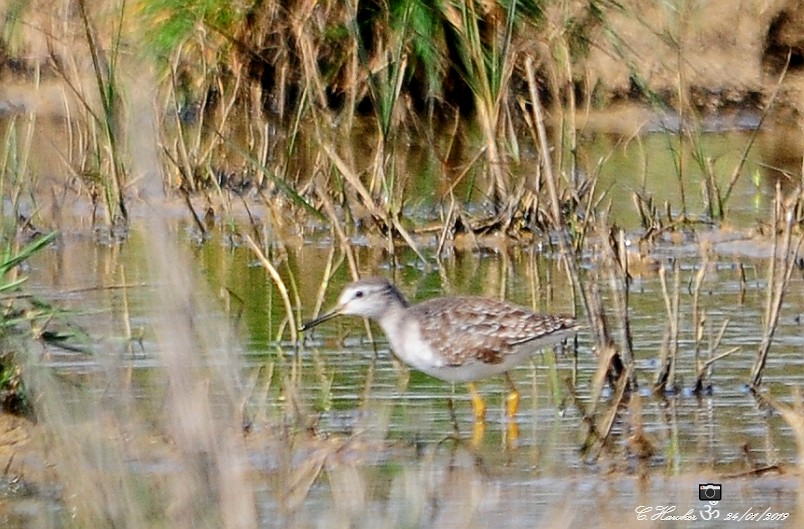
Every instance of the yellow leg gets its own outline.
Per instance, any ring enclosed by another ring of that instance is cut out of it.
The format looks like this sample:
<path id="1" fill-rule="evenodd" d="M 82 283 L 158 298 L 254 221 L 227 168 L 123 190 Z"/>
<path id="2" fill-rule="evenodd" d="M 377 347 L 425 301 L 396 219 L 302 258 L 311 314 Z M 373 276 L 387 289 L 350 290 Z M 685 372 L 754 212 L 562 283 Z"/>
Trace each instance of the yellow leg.
<path id="1" fill-rule="evenodd" d="M 508 373 L 506 373 L 505 376 L 510 389 L 510 392 L 506 399 L 506 411 L 508 419 L 513 419 L 517 412 L 520 399 L 520 394 L 513 381 Z"/>
<path id="2" fill-rule="evenodd" d="M 506 447 L 510 449 L 515 448 L 519 435 L 519 429 L 517 424 L 515 418 L 520 400 L 520 395 L 513 381 L 507 372 L 505 375 L 510 392 L 506 398 L 506 415 L 507 419 L 506 436 Z"/>
<path id="3" fill-rule="evenodd" d="M 506 426 L 506 438 L 505 440 L 506 448 L 511 449 L 516 448 L 518 437 L 519 439 L 519 430 L 518 425 L 513 419 L 509 419 Z"/>
<path id="4" fill-rule="evenodd" d="M 485 433 L 485 422 L 481 421 L 475 421 L 472 433 L 471 446 L 476 449 L 480 447 Z"/>
<path id="5" fill-rule="evenodd" d="M 482 397 L 478 392 L 476 387 L 474 383 L 469 383 L 468 387 L 470 394 L 476 423 L 480 423 L 484 422 L 486 409 L 486 405 Z"/>

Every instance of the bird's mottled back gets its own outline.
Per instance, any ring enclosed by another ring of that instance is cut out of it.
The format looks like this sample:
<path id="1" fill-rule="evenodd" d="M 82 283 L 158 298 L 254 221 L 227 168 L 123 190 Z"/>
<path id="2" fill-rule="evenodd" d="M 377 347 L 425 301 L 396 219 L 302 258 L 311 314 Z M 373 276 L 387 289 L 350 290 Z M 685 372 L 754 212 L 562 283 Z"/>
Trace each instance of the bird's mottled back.
<path id="1" fill-rule="evenodd" d="M 419 323 L 423 339 L 429 342 L 438 354 L 445 358 L 450 365 L 459 365 L 473 361 L 491 364 L 502 362 L 505 356 L 514 353 L 516 346 L 534 342 L 534 349 L 559 342 L 575 331 L 578 326 L 576 320 L 568 316 L 538 314 L 509 302 L 479 297 L 449 297 L 430 300 L 413 306 L 407 310 L 407 317 L 415 317 Z"/>

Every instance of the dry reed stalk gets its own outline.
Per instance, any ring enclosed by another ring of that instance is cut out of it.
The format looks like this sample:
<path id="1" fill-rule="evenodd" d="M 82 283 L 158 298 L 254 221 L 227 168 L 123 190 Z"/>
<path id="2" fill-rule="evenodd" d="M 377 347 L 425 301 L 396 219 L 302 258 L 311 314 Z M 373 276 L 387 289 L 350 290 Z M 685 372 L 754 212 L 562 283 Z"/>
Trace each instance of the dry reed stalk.
<path id="1" fill-rule="evenodd" d="M 186 190 L 180 188 L 180 193 L 187 208 L 196 227 L 199 231 L 203 240 L 207 238 L 209 234 L 207 228 L 192 203 L 190 193 Z"/>
<path id="2" fill-rule="evenodd" d="M 393 237 L 393 230 L 397 232 L 425 265 L 429 264 L 429 260 L 422 254 L 417 245 L 408 232 L 401 224 L 398 219 L 390 215 L 389 212 L 384 212 L 375 205 L 370 193 L 362 183 L 357 175 L 330 146 L 321 141 L 321 147 L 352 188 L 356 191 L 362 201 L 362 205 L 368 209 L 374 220 L 388 228 L 389 234 L 389 239 Z M 393 244 L 393 240 L 389 240 L 389 244 Z"/>
<path id="3" fill-rule="evenodd" d="M 338 239 L 342 251 L 346 257 L 352 279 L 356 281 L 360 277 L 355 253 L 349 239 L 341 226 L 341 222 L 338 218 L 333 204 L 328 195 L 324 192 L 316 188 L 316 193 L 322 205 L 324 212 L 329 220 L 330 224 Z"/>
<path id="4" fill-rule="evenodd" d="M 768 277 L 768 284 L 762 340 L 758 348 L 754 364 L 751 371 L 749 383 L 753 391 L 757 392 L 762 380 L 762 372 L 765 366 L 776 329 L 778 325 L 785 293 L 788 287 L 792 273 L 796 265 L 796 260 L 804 238 L 800 238 L 791 252 L 795 214 L 801 203 L 800 194 L 791 204 L 786 204 L 782 197 L 780 183 L 777 181 L 772 229 L 773 233 L 772 253 L 769 264 Z M 782 221 L 782 240 L 779 241 L 778 230 Z"/>
<path id="5" fill-rule="evenodd" d="M 616 256 L 611 245 L 605 244 L 609 279 L 609 285 L 614 311 L 617 317 L 620 334 L 619 352 L 624 364 L 634 376 L 634 365 L 633 342 L 629 312 L 630 277 L 624 230 L 618 229 L 616 238 L 617 250 Z M 630 381 L 632 385 L 636 383 L 636 379 L 634 378 Z"/>
<path id="6" fill-rule="evenodd" d="M 542 169 L 550 200 L 551 218 L 554 229 L 561 231 L 564 227 L 563 219 L 561 213 L 558 192 L 557 180 L 554 175 L 547 135 L 544 123 L 544 117 L 536 83 L 532 57 L 527 57 L 526 62 L 526 72 L 534 116 L 533 122 L 535 122 Z M 563 253 L 566 249 L 563 237 L 559 237 L 559 242 Z"/>
<path id="7" fill-rule="evenodd" d="M 276 269 L 266 257 L 260 248 L 249 235 L 245 235 L 245 239 L 259 261 L 268 272 L 271 278 L 278 290 L 285 306 L 286 316 L 289 325 L 289 329 L 292 344 L 296 345 L 298 340 L 298 328 L 292 304 L 289 297 L 287 288 L 283 280 Z"/>
<path id="8" fill-rule="evenodd" d="M 313 40 L 314 31 L 310 31 L 307 25 L 313 16 L 314 3 L 304 3 L 299 5 L 297 11 L 291 19 L 291 32 L 300 54 L 305 90 L 310 90 L 314 96 L 317 107 L 317 118 L 327 119 L 327 115 L 324 111 L 327 107 L 326 91 L 325 87 L 326 83 L 322 80 L 317 63 L 319 55 L 317 47 Z"/>
<path id="9" fill-rule="evenodd" d="M 558 35 L 558 47 L 562 59 L 556 59 L 564 69 L 565 88 L 561 92 L 566 96 L 566 108 L 561 110 L 561 133 L 562 137 L 560 145 L 565 146 L 564 139 L 565 129 L 569 137 L 568 145 L 570 161 L 568 170 L 570 186 L 575 190 L 579 188 L 577 164 L 578 145 L 577 138 L 577 107 L 575 91 L 573 84 L 574 76 L 573 72 L 572 55 L 566 32 L 559 30 Z M 563 159 L 565 148 L 560 148 L 557 154 L 559 158 L 558 167 L 563 169 L 564 165 Z M 564 122 L 566 117 L 569 117 L 567 126 Z"/>
<path id="10" fill-rule="evenodd" d="M 697 367 L 700 361 L 700 351 L 706 319 L 706 313 L 701 313 L 700 302 L 700 293 L 709 265 L 709 254 L 705 251 L 701 251 L 701 259 L 698 271 L 694 277 L 691 290 L 692 296 L 692 322 L 694 337 L 694 362 Z"/>
<path id="11" fill-rule="evenodd" d="M 691 287 L 692 301 L 692 321 L 694 336 L 694 348 L 695 382 L 693 391 L 697 394 L 701 394 L 704 390 L 704 379 L 711 377 L 711 367 L 715 362 L 732 354 L 741 348 L 736 347 L 724 353 L 715 356 L 715 352 L 720 345 L 729 323 L 729 318 L 724 320 L 717 335 L 709 340 L 707 360 L 701 360 L 701 345 L 706 325 L 706 313 L 701 311 L 700 302 L 700 292 L 710 264 L 708 252 L 701 252 L 701 263 L 698 270 L 693 279 Z"/>
<path id="12" fill-rule="evenodd" d="M 740 290 L 738 298 L 738 305 L 744 305 L 747 288 L 747 279 L 745 271 L 745 267 L 742 262 L 739 265 Z"/>
<path id="13" fill-rule="evenodd" d="M 675 374 L 678 351 L 679 331 L 680 268 L 678 260 L 673 259 L 673 289 L 671 293 L 668 289 L 666 278 L 666 270 L 664 266 L 659 268 L 659 275 L 666 312 L 668 317 L 667 346 L 662 348 L 662 352 L 654 383 L 654 391 L 661 392 L 675 388 Z"/>
<path id="14" fill-rule="evenodd" d="M 694 386 L 694 392 L 699 395 L 701 394 L 704 388 L 704 380 L 709 377 L 711 377 L 710 368 L 716 361 L 727 357 L 736 352 L 740 351 L 741 347 L 738 346 L 716 356 L 712 356 L 712 352 L 714 348 L 710 348 L 709 358 L 705 361 L 698 361 L 696 364 L 696 378 Z M 728 322 L 724 322 L 722 329 L 717 341 L 719 342 L 726 328 Z"/>
<path id="15" fill-rule="evenodd" d="M 470 172 L 473 167 L 480 157 L 484 155 L 486 147 L 484 146 L 479 149 L 474 155 L 471 160 L 467 163 L 465 167 L 458 175 L 449 185 L 444 195 L 452 196 L 456 187 L 457 187 Z"/>
<path id="16" fill-rule="evenodd" d="M 629 365 L 633 366 L 633 355 L 631 342 L 630 321 L 627 298 L 623 292 L 627 287 L 624 283 L 628 281 L 627 275 L 622 275 L 623 271 L 608 241 L 609 229 L 604 216 L 600 216 L 597 223 L 601 248 L 596 251 L 593 260 L 594 266 L 590 273 L 590 279 L 577 288 L 583 294 L 583 298 L 595 342 L 595 353 L 601 355 L 605 354 L 609 359 L 605 377 L 612 386 L 616 386 L 618 380 L 626 371 Z M 628 350 L 628 358 L 625 362 L 611 334 L 607 315 L 600 292 L 600 283 L 606 283 L 606 274 L 617 314 L 621 327 L 622 347 Z M 633 376 L 633 369 L 631 369 L 628 376 Z M 630 380 L 629 388 L 636 380 Z"/>
<path id="17" fill-rule="evenodd" d="M 450 192 L 450 205 L 447 214 L 442 223 L 442 228 L 441 233 L 439 236 L 435 254 L 436 260 L 439 265 L 438 268 L 443 269 L 442 261 L 445 245 L 448 237 L 454 238 L 454 227 L 453 218 L 455 218 L 455 201 L 454 197 Z"/>
<path id="18" fill-rule="evenodd" d="M 178 156 L 174 156 L 167 146 L 167 139 L 162 139 L 164 153 L 176 167 L 179 173 L 181 180 L 178 187 L 186 186 L 190 190 L 195 191 L 197 183 L 194 177 L 194 169 L 195 163 L 191 162 L 190 150 L 188 149 L 187 136 L 180 114 L 181 109 L 178 94 L 176 74 L 177 67 L 176 63 L 181 55 L 181 49 L 176 55 L 176 60 L 170 65 L 171 81 L 169 95 L 172 99 L 173 118 L 176 125 L 177 138 L 173 143 Z M 204 127 L 200 124 L 197 128 L 196 143 L 200 143 L 200 132 Z M 199 112 L 198 120 L 204 121 L 205 117 L 203 112 Z M 197 148 L 192 150 L 197 153 Z"/>
<path id="19" fill-rule="evenodd" d="M 577 204 L 583 204 L 584 200 L 584 196 L 587 197 L 580 225 L 573 228 L 575 232 L 574 250 L 576 254 L 581 254 L 585 246 L 589 230 L 592 229 L 597 215 L 596 212 L 603 210 L 601 205 L 609 190 L 602 192 L 598 198 L 595 198 L 597 187 L 602 169 L 614 152 L 614 147 L 602 158 L 598 162 L 590 177 L 591 181 L 591 185 L 586 186 L 582 184 L 583 193 L 573 184 L 572 193 L 573 197 Z"/>
<path id="20" fill-rule="evenodd" d="M 321 283 L 320 283 L 316 297 L 316 305 L 313 313 L 317 315 L 319 314 L 323 308 L 324 301 L 329 282 L 333 274 L 335 251 L 334 246 L 328 254 L 322 277 Z"/>
<path id="21" fill-rule="evenodd" d="M 591 406 L 587 409 L 583 408 L 575 397 L 575 403 L 582 415 L 584 424 L 587 429 L 582 451 L 588 453 L 595 445 L 599 446 L 592 456 L 596 460 L 604 446 L 613 426 L 615 419 L 621 411 L 621 404 L 628 400 L 631 375 L 630 368 L 625 368 L 621 376 L 612 384 L 614 388 L 614 395 L 609 407 L 603 418 L 599 421 L 595 419 L 596 410 L 601 400 L 602 390 L 609 376 L 611 366 L 616 360 L 618 356 L 617 350 L 612 345 L 599 353 L 597 368 L 591 382 Z"/>
<path id="22" fill-rule="evenodd" d="M 376 221 L 381 222 L 387 226 L 389 223 L 384 212 L 375 205 L 373 198 L 370 192 L 363 184 L 356 173 L 346 163 L 329 144 L 319 137 L 319 144 L 324 152 L 339 172 L 350 186 L 357 194 L 361 200 L 362 204 L 369 212 Z"/>
<path id="23" fill-rule="evenodd" d="M 589 319 L 596 348 L 602 351 L 614 343 L 610 333 L 607 315 L 603 305 L 599 284 L 598 275 L 596 274 L 591 276 L 590 280 L 581 285 L 585 292 L 586 302 L 587 317 Z"/>
<path id="24" fill-rule="evenodd" d="M 539 146 L 542 171 L 550 200 L 551 220 L 556 233 L 562 258 L 573 286 L 573 290 L 579 293 L 592 328 L 596 331 L 595 336 L 597 349 L 608 347 L 609 343 L 601 305 L 593 307 L 589 295 L 583 285 L 575 261 L 570 252 L 570 248 L 566 240 L 566 225 L 561 213 L 558 191 L 558 185 L 553 170 L 548 140 L 544 122 L 544 117 L 536 83 L 532 57 L 527 57 L 525 62 L 527 79 L 533 112 L 533 121 L 536 131 L 536 138 Z"/>

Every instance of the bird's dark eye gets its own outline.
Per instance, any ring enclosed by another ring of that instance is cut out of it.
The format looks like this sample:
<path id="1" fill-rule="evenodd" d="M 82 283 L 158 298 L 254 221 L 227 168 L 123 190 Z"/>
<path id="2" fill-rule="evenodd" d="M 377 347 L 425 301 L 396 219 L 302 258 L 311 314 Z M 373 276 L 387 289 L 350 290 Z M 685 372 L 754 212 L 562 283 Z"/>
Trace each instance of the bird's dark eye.
<path id="1" fill-rule="evenodd" d="M 360 290 L 356 292 L 355 293 L 354 297 L 357 298 L 362 298 L 364 294 L 364 292 Z"/>

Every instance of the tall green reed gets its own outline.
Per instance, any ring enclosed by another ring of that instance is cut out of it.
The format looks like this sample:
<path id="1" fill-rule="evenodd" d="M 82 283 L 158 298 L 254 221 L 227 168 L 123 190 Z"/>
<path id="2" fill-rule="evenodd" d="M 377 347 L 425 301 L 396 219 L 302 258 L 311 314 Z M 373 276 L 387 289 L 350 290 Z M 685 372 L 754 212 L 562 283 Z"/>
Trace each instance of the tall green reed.
<path id="1" fill-rule="evenodd" d="M 491 192 L 494 202 L 507 196 L 509 187 L 502 150 L 498 138 L 508 101 L 508 86 L 513 70 L 515 56 L 512 41 L 514 34 L 514 25 L 517 14 L 517 2 L 510 2 L 507 11 L 503 12 L 499 5 L 485 6 L 489 11 L 481 13 L 479 3 L 471 1 L 452 8 L 447 14 L 456 33 L 460 37 L 458 45 L 467 82 L 474 96 L 478 122 L 484 139 L 485 154 L 493 185 Z M 481 25 L 489 25 L 489 30 L 484 34 Z"/>
<path id="2" fill-rule="evenodd" d="M 112 19 L 111 40 L 108 51 L 99 38 L 85 0 L 78 0 L 80 17 L 83 25 L 94 74 L 94 80 L 101 106 L 101 112 L 97 113 L 91 107 L 88 99 L 79 98 L 100 129 L 102 141 L 98 142 L 96 155 L 99 174 L 103 186 L 108 225 L 127 224 L 128 218 L 125 197 L 125 189 L 127 178 L 122 120 L 123 114 L 117 72 L 121 52 L 122 34 L 126 11 L 126 1 L 121 0 L 117 6 L 118 10 L 116 17 Z"/>

